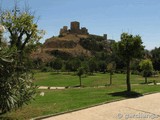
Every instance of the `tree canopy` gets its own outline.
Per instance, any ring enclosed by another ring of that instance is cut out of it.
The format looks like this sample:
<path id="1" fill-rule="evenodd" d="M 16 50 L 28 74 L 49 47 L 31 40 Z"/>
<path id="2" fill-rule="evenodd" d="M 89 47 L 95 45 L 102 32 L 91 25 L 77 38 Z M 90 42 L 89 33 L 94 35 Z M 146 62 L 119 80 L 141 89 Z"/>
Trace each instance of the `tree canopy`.
<path id="1" fill-rule="evenodd" d="M 127 68 L 127 74 L 126 79 L 127 77 L 126 81 L 127 87 L 127 91 L 131 91 L 130 78 L 130 64 L 131 60 L 133 60 L 135 58 L 141 58 L 143 54 L 144 46 L 141 44 L 143 44 L 140 36 L 138 35 L 134 36 L 130 34 L 126 33 L 122 33 L 121 36 L 121 41 L 118 42 L 116 46 L 116 50 L 119 56 L 125 61 Z"/>
<path id="2" fill-rule="evenodd" d="M 19 50 L 23 51 L 26 45 L 31 44 L 32 44 L 39 41 L 42 37 L 44 33 L 44 31 L 43 30 L 39 30 L 37 25 L 37 21 L 35 21 L 35 16 L 27 9 L 23 11 L 18 9 L 17 5 L 16 4 L 13 10 L 7 10 L 1 11 L 0 16 L 0 24 L 2 24 L 6 29 L 9 34 L 9 37 L 10 47 L 15 47 Z"/>
<path id="3" fill-rule="evenodd" d="M 145 78 L 145 83 L 147 83 L 147 77 L 150 76 L 153 70 L 153 65 L 151 60 L 147 59 L 146 60 L 142 60 L 139 65 L 140 65 L 140 69 L 143 71 L 143 75 Z"/>

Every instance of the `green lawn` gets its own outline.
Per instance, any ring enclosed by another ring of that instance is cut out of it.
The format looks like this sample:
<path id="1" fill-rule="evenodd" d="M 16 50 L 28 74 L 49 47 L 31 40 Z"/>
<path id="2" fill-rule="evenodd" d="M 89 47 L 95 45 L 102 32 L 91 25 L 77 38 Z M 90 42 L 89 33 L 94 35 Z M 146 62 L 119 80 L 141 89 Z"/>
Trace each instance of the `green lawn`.
<path id="1" fill-rule="evenodd" d="M 114 100 L 123 99 L 127 98 L 123 94 L 119 94 L 115 95 L 110 93 L 112 93 L 121 92 L 126 90 L 126 86 L 124 84 L 125 75 L 119 74 L 115 74 L 113 78 L 113 85 L 102 88 L 91 87 L 81 88 L 70 89 L 60 90 L 38 90 L 38 92 L 36 96 L 35 101 L 33 101 L 28 105 L 16 111 L 14 111 L 3 116 L 4 118 L 7 117 L 10 119 L 16 119 L 20 120 L 23 119 L 27 119 L 44 115 L 54 114 L 66 111 L 68 111 L 80 108 L 92 106 L 93 105 L 111 101 Z M 77 85 L 79 81 L 77 76 L 72 76 L 59 74 L 47 73 L 37 73 L 36 75 L 36 79 L 35 83 L 39 85 L 54 86 L 72 86 Z M 137 76 L 132 76 L 131 82 L 135 84 L 133 85 L 132 84 L 132 89 L 133 91 L 141 94 L 148 93 L 156 92 L 160 92 L 160 86 L 151 86 L 143 84 L 137 85 L 136 84 L 139 83 L 143 83 L 144 81 L 143 77 Z M 102 85 L 107 84 L 105 83 L 109 81 L 109 75 L 107 74 L 103 74 L 97 73 L 96 75 L 87 77 L 82 79 L 84 84 L 87 86 Z M 43 97 L 38 94 L 43 91 L 45 94 Z M 158 81 L 159 81 L 158 78 L 153 78 Z M 154 80 L 150 77 L 150 81 Z"/>
<path id="2" fill-rule="evenodd" d="M 79 80 L 78 76 L 77 76 L 72 73 L 70 73 L 71 75 L 66 74 L 68 73 L 61 73 L 57 74 L 52 72 L 46 72 L 48 73 L 42 72 L 40 72 L 35 74 L 35 84 L 37 84 L 39 86 L 65 86 L 63 87 L 70 86 L 74 86 L 79 85 Z M 82 80 L 82 84 L 85 86 L 100 86 L 104 85 L 109 84 L 109 74 L 106 74 L 96 73 L 92 76 L 83 76 Z M 113 77 L 113 85 L 123 85 L 125 84 L 125 80 L 126 76 L 125 74 L 114 74 Z M 144 82 L 144 78 L 138 75 L 131 75 L 131 83 L 134 84 L 143 84 Z M 149 79 L 148 77 L 148 82 L 153 82 L 153 80 L 156 80 L 158 82 L 160 82 L 160 81 L 159 77 L 150 77 Z"/>

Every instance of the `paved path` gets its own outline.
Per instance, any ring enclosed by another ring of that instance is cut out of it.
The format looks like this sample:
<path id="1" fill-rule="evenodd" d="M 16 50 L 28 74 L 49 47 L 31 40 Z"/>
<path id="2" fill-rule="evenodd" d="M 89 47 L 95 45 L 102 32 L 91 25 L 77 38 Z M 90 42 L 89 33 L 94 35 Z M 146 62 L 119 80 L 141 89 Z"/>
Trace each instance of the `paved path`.
<path id="1" fill-rule="evenodd" d="M 69 113 L 45 119 L 43 120 L 160 120 L 160 93 L 156 93 L 156 94 L 147 95 L 142 97 L 124 100 L 116 102 L 114 102 L 98 106 L 82 110 Z"/>
<path id="2" fill-rule="evenodd" d="M 45 89 L 58 90 L 56 89 L 60 90 L 67 89 L 64 87 L 51 87 L 45 86 L 41 86 L 37 89 L 45 90 Z"/>

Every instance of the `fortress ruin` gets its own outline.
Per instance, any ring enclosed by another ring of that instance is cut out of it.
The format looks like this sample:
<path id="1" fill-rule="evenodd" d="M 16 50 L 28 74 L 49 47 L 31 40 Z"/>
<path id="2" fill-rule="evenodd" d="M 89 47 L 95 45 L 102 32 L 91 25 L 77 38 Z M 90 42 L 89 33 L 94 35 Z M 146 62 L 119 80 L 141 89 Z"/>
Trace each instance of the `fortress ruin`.
<path id="1" fill-rule="evenodd" d="M 64 27 L 60 29 L 60 35 L 65 36 L 63 35 L 71 34 L 75 34 L 88 35 L 89 33 L 88 34 L 88 29 L 84 28 L 86 27 L 81 27 L 81 30 L 80 27 L 80 23 L 76 21 L 72 22 L 70 24 L 70 28 L 69 30 L 67 26 L 62 26 Z"/>

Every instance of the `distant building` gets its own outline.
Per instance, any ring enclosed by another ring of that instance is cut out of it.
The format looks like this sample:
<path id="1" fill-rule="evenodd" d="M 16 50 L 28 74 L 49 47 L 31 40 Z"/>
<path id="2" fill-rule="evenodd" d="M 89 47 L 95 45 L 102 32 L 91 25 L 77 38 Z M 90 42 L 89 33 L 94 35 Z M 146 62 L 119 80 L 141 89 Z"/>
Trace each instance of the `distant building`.
<path id="1" fill-rule="evenodd" d="M 59 34 L 60 36 L 64 36 L 69 34 L 82 35 L 88 35 L 93 36 L 100 37 L 104 40 L 109 41 L 107 42 L 111 44 L 115 42 L 116 41 L 112 39 L 108 39 L 108 35 L 106 34 L 101 35 L 103 36 L 91 34 L 88 33 L 88 29 L 85 27 L 81 27 L 80 29 L 80 22 L 74 21 L 70 23 L 70 28 L 69 30 L 67 26 L 62 26 L 64 27 L 60 29 L 60 33 Z"/>
<path id="2" fill-rule="evenodd" d="M 83 26 L 80 30 L 80 23 L 76 21 L 72 22 L 70 24 L 70 28 L 69 30 L 67 26 L 64 26 L 64 27 L 60 29 L 60 33 L 58 34 L 62 35 L 73 34 L 75 34 L 88 35 L 89 33 L 88 34 L 88 29 L 84 27 Z"/>
<path id="3" fill-rule="evenodd" d="M 115 40 L 111 39 L 107 39 L 108 42 L 111 43 L 115 43 Z"/>

